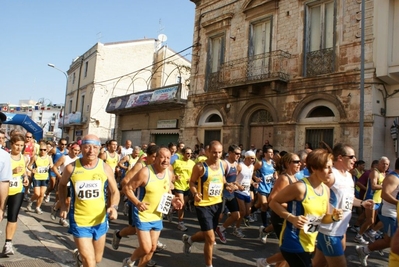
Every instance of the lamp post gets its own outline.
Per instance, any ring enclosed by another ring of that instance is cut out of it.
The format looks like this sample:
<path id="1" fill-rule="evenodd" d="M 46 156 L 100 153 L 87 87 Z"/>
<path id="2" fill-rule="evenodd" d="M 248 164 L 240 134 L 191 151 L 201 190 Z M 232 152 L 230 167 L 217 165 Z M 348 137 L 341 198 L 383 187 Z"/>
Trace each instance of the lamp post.
<path id="1" fill-rule="evenodd" d="M 66 87 L 64 103 L 64 114 L 62 120 L 62 129 L 61 138 L 63 138 L 64 134 L 64 127 L 66 112 L 65 114 L 66 102 L 67 97 L 68 83 L 68 74 L 64 71 L 63 71 L 55 66 L 54 64 L 48 63 L 47 65 L 50 67 L 55 69 L 64 74 L 66 79 Z"/>

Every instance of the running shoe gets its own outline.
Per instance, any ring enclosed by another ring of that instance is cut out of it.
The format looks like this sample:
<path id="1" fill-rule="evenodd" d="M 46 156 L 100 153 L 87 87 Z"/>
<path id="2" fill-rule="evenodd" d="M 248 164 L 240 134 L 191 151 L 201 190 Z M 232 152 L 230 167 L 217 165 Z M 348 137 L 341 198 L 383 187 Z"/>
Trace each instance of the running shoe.
<path id="1" fill-rule="evenodd" d="M 375 242 L 376 238 L 376 232 L 372 233 L 371 230 L 369 230 L 365 232 L 365 235 L 372 243 Z"/>
<path id="2" fill-rule="evenodd" d="M 61 225 L 64 227 L 69 227 L 69 224 L 67 220 L 62 218 L 60 218 L 59 223 Z"/>
<path id="3" fill-rule="evenodd" d="M 181 231 L 187 231 L 188 229 L 184 224 L 184 222 L 179 222 L 177 226 L 177 230 L 178 229 Z"/>
<path id="4" fill-rule="evenodd" d="M 250 226 L 249 222 L 249 218 L 245 218 L 244 216 L 243 221 L 245 226 L 248 227 Z"/>
<path id="5" fill-rule="evenodd" d="M 30 204 L 29 202 L 26 208 L 26 211 L 31 212 L 33 212 L 34 211 L 32 207 L 32 203 L 33 204 L 31 201 Z"/>
<path id="6" fill-rule="evenodd" d="M 267 242 L 267 238 L 270 233 L 270 232 L 268 233 L 264 232 L 264 228 L 265 228 L 264 226 L 260 226 L 259 229 L 259 238 L 262 242 L 262 243 L 266 244 Z"/>
<path id="7" fill-rule="evenodd" d="M 146 266 L 148 267 L 152 267 L 156 265 L 156 262 L 152 260 L 150 260 L 147 264 Z"/>
<path id="8" fill-rule="evenodd" d="M 55 203 L 54 206 L 51 208 L 51 212 L 50 216 L 53 221 L 56 220 L 57 215 L 57 211 L 59 211 L 55 209 Z"/>
<path id="9" fill-rule="evenodd" d="M 119 247 L 120 242 L 121 238 L 118 237 L 117 234 L 119 231 L 120 230 L 115 230 L 113 234 L 112 244 L 112 248 L 115 250 L 117 250 Z"/>
<path id="10" fill-rule="evenodd" d="M 189 236 L 187 234 L 183 234 L 182 239 L 183 245 L 184 243 L 183 248 L 183 252 L 189 254 L 187 253 L 191 253 L 191 244 L 187 241 L 189 240 Z"/>
<path id="11" fill-rule="evenodd" d="M 46 203 L 50 202 L 50 194 L 48 194 L 48 195 L 44 197 L 44 202 Z"/>
<path id="12" fill-rule="evenodd" d="M 81 260 L 80 254 L 78 250 L 79 249 L 75 249 L 73 253 L 73 256 L 75 260 L 75 266 L 78 267 L 82 267 L 83 265 L 82 258 Z"/>
<path id="13" fill-rule="evenodd" d="M 158 239 L 156 250 L 155 252 L 159 252 L 165 249 L 166 248 L 166 244 L 161 243 Z"/>
<path id="14" fill-rule="evenodd" d="M 365 240 L 363 236 L 358 234 L 357 234 L 354 240 L 354 242 L 364 245 L 367 245 L 369 242 Z"/>
<path id="15" fill-rule="evenodd" d="M 215 231 L 216 234 L 221 242 L 224 244 L 227 242 L 225 235 L 225 231 L 221 231 L 219 226 L 218 226 Z"/>
<path id="16" fill-rule="evenodd" d="M 5 242 L 5 244 L 3 248 L 2 253 L 4 255 L 14 255 L 13 245 L 12 242 Z"/>
<path id="17" fill-rule="evenodd" d="M 43 212 L 41 208 L 40 207 L 36 207 L 35 212 L 40 215 L 44 213 Z"/>
<path id="18" fill-rule="evenodd" d="M 243 238 L 246 236 L 241 232 L 243 231 L 239 228 L 235 228 L 234 232 L 233 230 L 233 235 L 237 236 L 239 238 Z"/>
<path id="19" fill-rule="evenodd" d="M 135 263 L 135 261 L 131 262 L 130 258 L 126 258 L 123 260 L 122 267 L 133 267 Z"/>
<path id="20" fill-rule="evenodd" d="M 367 266 L 367 261 L 369 254 L 365 253 L 364 248 L 363 246 L 356 246 L 356 251 L 358 255 L 359 259 L 360 262 L 362 266 Z"/>
<path id="21" fill-rule="evenodd" d="M 266 263 L 266 259 L 264 258 L 258 258 L 256 261 L 256 267 L 271 267 L 270 265 Z"/>

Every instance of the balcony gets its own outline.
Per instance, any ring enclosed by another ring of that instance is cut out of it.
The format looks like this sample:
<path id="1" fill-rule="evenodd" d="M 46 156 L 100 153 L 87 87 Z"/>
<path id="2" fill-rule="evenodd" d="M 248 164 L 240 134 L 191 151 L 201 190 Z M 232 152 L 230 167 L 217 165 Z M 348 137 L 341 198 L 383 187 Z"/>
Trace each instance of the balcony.
<path id="1" fill-rule="evenodd" d="M 334 66 L 335 62 L 334 61 L 335 57 L 334 56 L 334 52 L 333 48 L 326 48 L 328 49 L 324 49 L 310 52 L 306 53 L 306 72 L 305 70 L 306 77 L 314 77 L 318 75 L 333 73 L 334 71 Z"/>
<path id="2" fill-rule="evenodd" d="M 70 127 L 71 126 L 83 125 L 87 122 L 87 118 L 84 116 L 82 116 L 81 112 L 73 112 L 68 114 L 67 115 L 66 113 L 64 117 L 59 119 L 58 124 L 58 128 Z"/>
<path id="3" fill-rule="evenodd" d="M 182 87 L 182 84 L 173 84 L 165 87 L 149 90 L 139 92 L 127 95 L 115 97 L 110 99 L 107 105 L 106 112 L 114 114 L 121 114 L 128 113 L 132 111 L 143 113 L 141 112 L 157 111 L 169 109 L 174 109 L 184 107 L 187 101 L 188 90 Z"/>
<path id="4" fill-rule="evenodd" d="M 269 83 L 275 81 L 281 81 L 287 83 L 289 80 L 288 65 L 288 61 L 291 55 L 289 53 L 279 50 L 268 53 L 260 54 L 255 56 L 237 59 L 221 64 L 219 71 L 207 75 L 207 84 L 208 92 L 217 91 L 228 88 L 265 83 Z"/>

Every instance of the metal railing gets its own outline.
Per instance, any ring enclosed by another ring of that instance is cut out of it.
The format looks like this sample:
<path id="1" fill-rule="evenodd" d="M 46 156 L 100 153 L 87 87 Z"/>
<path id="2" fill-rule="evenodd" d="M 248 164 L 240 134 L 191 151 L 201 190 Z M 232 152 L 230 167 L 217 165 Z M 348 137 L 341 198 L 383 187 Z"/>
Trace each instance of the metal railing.
<path id="1" fill-rule="evenodd" d="M 334 66 L 335 62 L 334 61 L 335 57 L 334 56 L 334 52 L 333 48 L 326 48 L 328 49 L 324 49 L 310 52 L 306 53 L 306 77 L 313 77 L 318 75 L 331 73 L 334 72 Z"/>

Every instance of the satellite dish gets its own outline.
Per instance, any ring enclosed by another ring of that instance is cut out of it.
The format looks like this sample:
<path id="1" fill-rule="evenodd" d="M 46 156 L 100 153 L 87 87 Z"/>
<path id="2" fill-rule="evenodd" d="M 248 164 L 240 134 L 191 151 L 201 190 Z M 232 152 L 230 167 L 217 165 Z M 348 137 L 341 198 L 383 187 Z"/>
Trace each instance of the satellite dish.
<path id="1" fill-rule="evenodd" d="M 158 36 L 158 40 L 161 42 L 163 42 L 167 41 L 167 36 L 164 34 L 159 34 Z"/>

